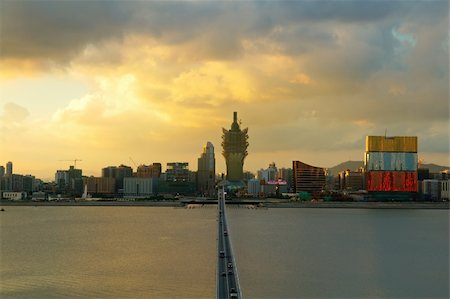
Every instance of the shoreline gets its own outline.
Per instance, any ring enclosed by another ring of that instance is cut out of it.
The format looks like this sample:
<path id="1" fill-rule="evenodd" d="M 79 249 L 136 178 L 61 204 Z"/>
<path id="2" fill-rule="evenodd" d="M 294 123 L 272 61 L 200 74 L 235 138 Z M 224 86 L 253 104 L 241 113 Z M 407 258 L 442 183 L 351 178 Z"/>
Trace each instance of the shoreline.
<path id="1" fill-rule="evenodd" d="M 360 209 L 431 209 L 450 210 L 450 202 L 285 202 L 267 201 L 260 204 L 254 204 L 247 202 L 240 202 L 234 199 L 230 204 L 254 205 L 263 208 L 317 208 Z M 198 202 L 164 201 L 78 201 L 56 202 L 34 201 L 0 201 L 0 207 L 15 206 L 46 206 L 50 207 L 67 206 L 76 206 L 93 207 L 97 206 L 114 207 L 176 207 L 181 208 L 191 206 L 216 205 L 215 201 L 203 202 Z"/>
<path id="2" fill-rule="evenodd" d="M 449 210 L 450 206 L 449 202 L 306 202 L 302 203 L 268 203 L 263 206 L 270 208 L 326 208 L 349 209 L 430 209 Z"/>

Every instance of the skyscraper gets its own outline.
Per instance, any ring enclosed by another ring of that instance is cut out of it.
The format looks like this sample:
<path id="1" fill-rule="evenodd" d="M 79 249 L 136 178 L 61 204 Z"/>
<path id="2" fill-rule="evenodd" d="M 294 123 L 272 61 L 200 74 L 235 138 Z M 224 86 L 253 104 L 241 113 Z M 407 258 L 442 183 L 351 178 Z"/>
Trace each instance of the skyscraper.
<path id="1" fill-rule="evenodd" d="M 237 112 L 234 112 L 234 116 L 230 131 L 223 128 L 222 144 L 223 148 L 223 156 L 225 157 L 227 169 L 227 180 L 230 182 L 242 182 L 242 185 L 245 186 L 242 181 L 243 179 L 243 166 L 245 157 L 248 155 L 247 149 L 249 144 L 247 140 L 248 140 L 248 128 L 241 130 L 237 118 Z"/>
<path id="2" fill-rule="evenodd" d="M 4 166 L 0 166 L 0 177 L 3 177 L 5 174 L 5 167 Z"/>
<path id="3" fill-rule="evenodd" d="M 206 146 L 203 148 L 203 152 L 198 160 L 197 183 L 197 188 L 200 193 L 209 196 L 213 196 L 215 192 L 215 162 L 214 147 L 211 142 L 207 142 Z"/>
<path id="4" fill-rule="evenodd" d="M 11 176 L 13 172 L 13 164 L 12 162 L 8 162 L 6 165 L 6 174 L 7 176 Z"/>

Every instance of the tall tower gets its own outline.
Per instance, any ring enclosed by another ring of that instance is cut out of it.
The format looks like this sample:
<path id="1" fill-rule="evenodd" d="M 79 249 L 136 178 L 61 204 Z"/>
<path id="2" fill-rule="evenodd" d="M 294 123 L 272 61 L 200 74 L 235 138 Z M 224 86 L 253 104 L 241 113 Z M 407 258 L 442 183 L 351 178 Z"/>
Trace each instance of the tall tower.
<path id="1" fill-rule="evenodd" d="M 223 156 L 225 157 L 227 169 L 227 180 L 231 182 L 236 181 L 243 181 L 243 166 L 245 157 L 248 155 L 247 149 L 249 144 L 247 140 L 248 140 L 248 127 L 241 131 L 237 118 L 237 112 L 234 112 L 234 117 L 232 125 L 230 130 L 223 129 L 222 143 L 223 149 Z"/>
<path id="2" fill-rule="evenodd" d="M 198 191 L 204 195 L 213 196 L 215 192 L 215 162 L 214 147 L 211 142 L 207 142 L 206 146 L 203 148 L 203 152 L 198 160 L 198 169 L 197 174 L 198 178 L 197 181 L 198 187 Z"/>
<path id="3" fill-rule="evenodd" d="M 13 163 L 11 162 L 7 162 L 6 167 L 6 174 L 7 176 L 11 176 L 13 172 Z"/>

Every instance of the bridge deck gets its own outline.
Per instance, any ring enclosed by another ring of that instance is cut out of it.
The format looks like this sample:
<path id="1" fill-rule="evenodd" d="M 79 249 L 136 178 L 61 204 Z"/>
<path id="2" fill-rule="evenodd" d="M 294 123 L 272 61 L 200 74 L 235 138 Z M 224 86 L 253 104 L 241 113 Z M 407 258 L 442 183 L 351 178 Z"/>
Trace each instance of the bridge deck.
<path id="1" fill-rule="evenodd" d="M 233 255 L 231 243 L 229 237 L 229 233 L 227 223 L 225 205 L 225 201 L 219 198 L 218 203 L 218 253 L 217 276 L 217 299 L 232 298 L 242 298 L 239 283 L 238 275 L 236 266 Z"/>

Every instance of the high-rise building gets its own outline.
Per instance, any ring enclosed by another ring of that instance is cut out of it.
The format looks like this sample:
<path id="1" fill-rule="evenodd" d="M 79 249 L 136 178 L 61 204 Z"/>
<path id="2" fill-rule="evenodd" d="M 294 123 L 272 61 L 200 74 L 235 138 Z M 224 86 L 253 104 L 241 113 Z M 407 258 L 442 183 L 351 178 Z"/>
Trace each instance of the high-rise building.
<path id="1" fill-rule="evenodd" d="M 255 179 L 255 174 L 249 171 L 244 171 L 243 176 L 244 181 L 247 182 L 251 180 L 251 179 Z"/>
<path id="2" fill-rule="evenodd" d="M 116 191 L 116 179 L 111 177 L 95 177 L 91 176 L 91 177 L 84 178 L 84 182 L 87 187 L 86 190 L 89 195 L 100 196 L 112 196 Z"/>
<path id="3" fill-rule="evenodd" d="M 55 182 L 57 185 L 59 191 L 70 195 L 79 196 L 83 193 L 83 189 L 82 170 L 77 168 L 76 170 L 74 166 L 70 166 L 69 170 L 57 170 L 55 177 Z"/>
<path id="4" fill-rule="evenodd" d="M 200 193 L 204 195 L 211 196 L 215 195 L 215 160 L 214 147 L 211 142 L 207 142 L 206 146 L 203 148 L 203 152 L 198 160 L 197 183 L 197 188 Z"/>
<path id="5" fill-rule="evenodd" d="M 302 162 L 298 161 L 293 161 L 293 191 L 296 193 L 300 192 L 317 193 L 323 190 L 325 186 L 326 180 L 325 173 L 325 169 L 323 168 L 312 166 Z"/>
<path id="6" fill-rule="evenodd" d="M 417 168 L 418 164 L 417 153 L 417 136 L 397 136 L 393 137 L 379 136 L 366 136 L 365 164 L 366 188 L 372 198 L 379 199 L 413 199 L 418 190 L 418 186 L 417 182 L 418 176 Z"/>
<path id="7" fill-rule="evenodd" d="M 166 176 L 166 181 L 171 182 L 189 182 L 190 173 L 189 172 L 189 164 L 186 162 L 169 162 L 171 163 L 167 163 Z"/>
<path id="8" fill-rule="evenodd" d="M 130 167 L 125 165 L 121 165 L 117 167 L 115 166 L 110 166 L 102 169 L 102 177 L 107 178 L 114 178 L 116 182 L 115 183 L 115 192 L 120 193 L 123 191 L 123 182 L 124 178 L 133 176 L 133 169 Z"/>
<path id="9" fill-rule="evenodd" d="M 139 165 L 136 172 L 136 177 L 150 177 L 159 178 L 161 174 L 162 168 L 161 163 L 154 163 L 151 165 Z"/>
<path id="10" fill-rule="evenodd" d="M 6 174 L 7 176 L 11 176 L 13 173 L 13 164 L 10 160 L 10 162 L 7 162 L 6 167 Z"/>
<path id="11" fill-rule="evenodd" d="M 0 179 L 0 191 L 19 192 L 26 192 L 31 193 L 33 190 L 34 177 L 30 175 L 25 176 L 23 175 L 13 174 L 11 175 L 6 175 L 1 178 Z"/>
<path id="12" fill-rule="evenodd" d="M 5 174 L 5 167 L 4 166 L 0 166 L 0 178 L 4 176 Z"/>
<path id="13" fill-rule="evenodd" d="M 248 128 L 241 130 L 240 126 L 237 119 L 237 112 L 234 112 L 234 116 L 230 131 L 223 128 L 222 144 L 223 148 L 223 155 L 226 161 L 227 173 L 226 179 L 231 182 L 242 182 L 242 185 L 245 186 L 243 182 L 243 166 L 245 157 L 248 155 L 247 149 L 249 144 L 247 140 L 248 140 Z"/>
<path id="14" fill-rule="evenodd" d="M 364 174 L 363 169 L 361 169 L 357 171 L 351 171 L 348 169 L 344 171 L 339 172 L 338 176 L 339 182 L 339 190 L 356 191 L 363 190 L 364 188 Z"/>
<path id="15" fill-rule="evenodd" d="M 293 172 L 292 168 L 282 168 L 278 169 L 278 177 L 276 178 L 280 179 L 280 178 L 286 181 L 287 183 L 287 187 L 289 191 L 292 190 L 293 182 Z"/>
<path id="16" fill-rule="evenodd" d="M 268 168 L 266 169 L 262 169 L 258 171 L 258 177 L 256 177 L 260 180 L 264 180 L 265 182 L 272 181 L 278 179 L 278 170 L 275 164 L 275 162 L 271 162 L 273 163 L 270 163 Z"/>

